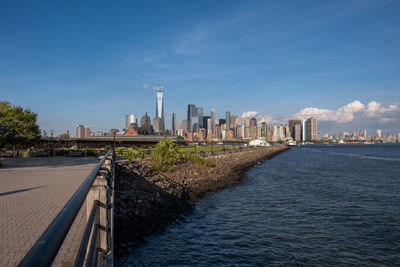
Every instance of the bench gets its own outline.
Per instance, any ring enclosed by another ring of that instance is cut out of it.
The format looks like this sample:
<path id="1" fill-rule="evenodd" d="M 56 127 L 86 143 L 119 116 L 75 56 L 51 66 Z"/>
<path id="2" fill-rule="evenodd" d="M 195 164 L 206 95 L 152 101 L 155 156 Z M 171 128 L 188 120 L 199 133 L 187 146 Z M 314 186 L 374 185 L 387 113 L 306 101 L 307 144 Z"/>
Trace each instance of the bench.
<path id="1" fill-rule="evenodd" d="M 48 156 L 48 152 L 44 151 L 40 152 L 33 152 L 33 157 L 47 157 Z"/>
<path id="2" fill-rule="evenodd" d="M 83 152 L 79 151 L 69 151 L 68 156 L 73 157 L 81 157 L 83 156 Z"/>
<path id="3" fill-rule="evenodd" d="M 9 151 L 5 152 L 1 152 L 1 157 L 13 157 L 13 152 L 12 151 Z"/>

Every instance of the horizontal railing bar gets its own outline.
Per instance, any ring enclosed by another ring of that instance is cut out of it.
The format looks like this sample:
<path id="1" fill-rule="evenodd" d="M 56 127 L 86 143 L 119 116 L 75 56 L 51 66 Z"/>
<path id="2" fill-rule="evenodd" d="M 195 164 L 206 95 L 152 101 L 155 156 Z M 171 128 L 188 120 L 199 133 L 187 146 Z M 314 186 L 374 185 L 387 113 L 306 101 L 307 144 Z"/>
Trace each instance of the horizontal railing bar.
<path id="1" fill-rule="evenodd" d="M 19 267 L 42 266 L 51 266 L 74 220 L 86 198 L 89 191 L 101 167 L 112 150 L 111 148 L 106 155 L 100 160 L 96 166 L 64 207 L 46 230 L 39 239 L 20 263 Z"/>
<path id="2" fill-rule="evenodd" d="M 85 259 L 88 243 L 92 230 L 94 223 L 94 221 L 98 207 L 99 200 L 95 200 L 93 204 L 89 218 L 81 241 L 77 256 L 75 260 L 74 267 L 79 267 L 83 266 L 83 263 Z"/>

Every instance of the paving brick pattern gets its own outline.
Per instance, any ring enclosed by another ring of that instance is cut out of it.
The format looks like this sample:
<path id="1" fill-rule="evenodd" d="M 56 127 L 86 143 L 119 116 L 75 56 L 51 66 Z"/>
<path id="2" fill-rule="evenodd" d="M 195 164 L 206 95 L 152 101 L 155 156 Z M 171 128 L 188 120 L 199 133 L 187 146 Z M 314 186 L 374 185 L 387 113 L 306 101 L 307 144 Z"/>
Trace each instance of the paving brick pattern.
<path id="1" fill-rule="evenodd" d="M 34 244 L 52 221 L 61 210 L 96 164 L 97 158 L 36 158 L 34 159 L 8 159 L 2 160 L 5 167 L 0 170 L 0 266 L 17 266 L 24 256 Z M 72 266 L 83 231 L 86 219 L 86 205 L 84 204 L 61 249 L 54 262 L 53 266 Z"/>

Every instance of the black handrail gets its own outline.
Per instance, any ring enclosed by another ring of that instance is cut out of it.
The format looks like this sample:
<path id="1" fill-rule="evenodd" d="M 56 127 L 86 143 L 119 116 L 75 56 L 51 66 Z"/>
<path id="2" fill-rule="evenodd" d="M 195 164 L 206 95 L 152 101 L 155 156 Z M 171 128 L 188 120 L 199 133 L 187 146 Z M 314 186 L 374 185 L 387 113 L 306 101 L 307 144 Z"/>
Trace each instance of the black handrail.
<path id="1" fill-rule="evenodd" d="M 87 195 L 101 167 L 106 159 L 110 154 L 112 150 L 111 148 L 106 155 L 100 160 L 96 166 L 64 207 L 46 230 L 39 239 L 20 263 L 19 267 L 44 266 L 51 266 L 74 220 L 86 198 Z"/>

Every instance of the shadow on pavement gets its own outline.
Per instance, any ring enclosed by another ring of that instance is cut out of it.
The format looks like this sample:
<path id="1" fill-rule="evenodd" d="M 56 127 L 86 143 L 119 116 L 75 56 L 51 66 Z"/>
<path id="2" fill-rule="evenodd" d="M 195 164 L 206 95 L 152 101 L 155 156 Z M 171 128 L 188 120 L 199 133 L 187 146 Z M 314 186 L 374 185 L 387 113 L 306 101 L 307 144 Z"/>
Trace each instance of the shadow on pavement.
<path id="1" fill-rule="evenodd" d="M 32 190 L 44 187 L 47 187 L 45 186 L 37 186 L 39 187 L 34 187 L 25 189 L 10 191 L 8 192 L 0 193 L 0 197 L 3 196 L 7 195 L 14 194 L 18 193 Z"/>
<path id="2" fill-rule="evenodd" d="M 13 168 L 34 167 L 53 167 L 55 168 L 60 167 L 75 166 L 91 164 L 97 163 L 98 161 L 97 157 L 79 157 L 75 158 L 71 157 L 45 157 L 43 158 L 2 158 L 1 161 L 3 166 L 0 170 L 4 170 Z"/>

